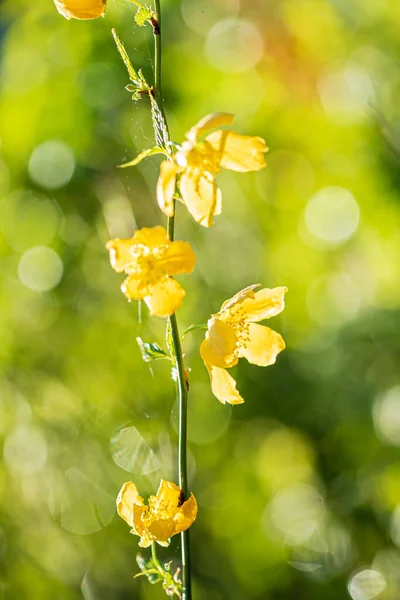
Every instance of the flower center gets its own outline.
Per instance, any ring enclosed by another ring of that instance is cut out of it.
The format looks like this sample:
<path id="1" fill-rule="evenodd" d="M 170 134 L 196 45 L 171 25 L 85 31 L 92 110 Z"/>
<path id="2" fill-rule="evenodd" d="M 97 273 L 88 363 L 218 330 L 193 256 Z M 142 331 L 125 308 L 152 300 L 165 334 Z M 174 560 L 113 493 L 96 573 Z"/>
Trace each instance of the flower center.
<path id="1" fill-rule="evenodd" d="M 151 249 L 144 245 L 136 244 L 131 248 L 132 259 L 132 263 L 129 268 L 129 273 L 135 274 L 141 280 L 141 285 L 146 286 L 153 285 L 159 282 L 166 274 L 165 270 L 162 265 L 161 259 L 165 253 L 166 247 L 160 247 L 153 249 Z"/>
<path id="2" fill-rule="evenodd" d="M 220 172 L 220 154 L 205 142 L 201 142 L 189 151 L 186 154 L 186 163 L 185 167 L 188 168 L 197 169 L 215 174 Z"/>
<path id="3" fill-rule="evenodd" d="M 227 311 L 223 312 L 221 316 L 224 322 L 231 326 L 235 333 L 237 340 L 236 348 L 234 352 L 237 356 L 240 347 L 246 347 L 248 341 L 250 341 L 250 322 L 247 317 L 247 314 L 240 304 L 236 304 Z"/>

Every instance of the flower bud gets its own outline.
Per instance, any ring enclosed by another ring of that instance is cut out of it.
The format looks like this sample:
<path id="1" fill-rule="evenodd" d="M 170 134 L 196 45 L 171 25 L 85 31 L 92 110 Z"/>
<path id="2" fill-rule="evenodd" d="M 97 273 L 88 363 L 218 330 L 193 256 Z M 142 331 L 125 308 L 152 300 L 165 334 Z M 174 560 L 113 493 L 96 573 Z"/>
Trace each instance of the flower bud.
<path id="1" fill-rule="evenodd" d="M 106 0 L 54 0 L 58 12 L 64 16 L 67 20 L 74 18 L 74 19 L 85 20 L 93 19 L 104 15 L 106 8 Z"/>

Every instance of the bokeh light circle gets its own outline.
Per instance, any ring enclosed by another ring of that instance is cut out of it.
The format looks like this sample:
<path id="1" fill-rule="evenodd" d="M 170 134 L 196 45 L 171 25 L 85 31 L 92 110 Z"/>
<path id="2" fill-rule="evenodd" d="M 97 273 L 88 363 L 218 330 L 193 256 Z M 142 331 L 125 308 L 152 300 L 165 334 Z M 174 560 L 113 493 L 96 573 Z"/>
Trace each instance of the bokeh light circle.
<path id="1" fill-rule="evenodd" d="M 61 279 L 63 272 L 63 264 L 58 254 L 52 249 L 45 246 L 36 246 L 26 251 L 21 258 L 18 267 L 18 275 L 22 284 L 31 289 L 38 292 L 42 292 L 47 291 L 55 287 Z"/>
<path id="2" fill-rule="evenodd" d="M 259 31 L 252 23 L 241 19 L 230 19 L 222 20 L 215 24 L 211 29 L 208 35 L 205 47 L 205 53 L 208 60 L 214 67 L 226 73 L 239 73 L 247 71 L 253 68 L 262 58 L 264 49 L 263 40 Z"/>
<path id="3" fill-rule="evenodd" d="M 379 397 L 375 403 L 373 414 L 375 430 L 380 438 L 389 443 L 395 445 L 400 445 L 400 386 L 396 386 L 388 391 L 385 395 Z"/>
<path id="4" fill-rule="evenodd" d="M 4 446 L 4 460 L 10 470 L 15 473 L 21 475 L 26 475 L 38 472 L 44 467 L 47 459 L 47 444 L 45 439 L 40 431 L 26 426 L 19 426 L 7 436 Z"/>
<path id="5" fill-rule="evenodd" d="M 373 88 L 371 80 L 367 72 L 350 66 L 343 71 L 329 73 L 322 77 L 318 83 L 318 89 L 322 105 L 326 113 L 338 122 L 356 122 L 363 118 L 369 105 L 373 98 Z"/>
<path id="6" fill-rule="evenodd" d="M 64 142 L 56 140 L 48 140 L 35 148 L 29 160 L 28 170 L 31 178 L 35 183 L 46 189 L 57 189 L 66 185 L 71 179 L 73 175 L 75 167 L 75 159 L 72 150 Z"/>
<path id="7" fill-rule="evenodd" d="M 359 222 L 360 216 L 360 212 L 358 204 L 351 192 L 344 188 L 336 186 L 330 186 L 322 189 L 315 193 L 309 200 L 304 213 L 305 223 L 308 230 L 316 239 L 330 245 L 337 245 L 346 241 L 356 232 Z"/>
<path id="8" fill-rule="evenodd" d="M 371 600 L 379 595 L 386 587 L 386 580 L 382 573 L 376 570 L 370 569 L 367 569 L 360 571 L 351 578 L 348 584 L 348 590 L 350 595 L 353 600 Z"/>
<path id="9" fill-rule="evenodd" d="M 285 543 L 290 544 L 296 544 L 303 543 L 313 535 L 317 530 L 325 513 L 325 505 L 323 499 L 317 490 L 313 486 L 303 483 L 299 483 L 284 488 L 276 494 L 267 508 L 266 514 L 271 520 L 274 526 L 284 535 Z"/>
<path id="10" fill-rule="evenodd" d="M 400 503 L 393 511 L 390 522 L 390 529 L 391 537 L 394 543 L 398 547 L 400 547 Z"/>
<path id="11" fill-rule="evenodd" d="M 22 252 L 33 246 L 42 245 L 50 245 L 56 236 L 63 220 L 63 216 L 59 207 L 53 200 L 28 190 L 16 190 L 0 202 L 0 223 L 1 231 L 8 245 L 17 252 Z"/>

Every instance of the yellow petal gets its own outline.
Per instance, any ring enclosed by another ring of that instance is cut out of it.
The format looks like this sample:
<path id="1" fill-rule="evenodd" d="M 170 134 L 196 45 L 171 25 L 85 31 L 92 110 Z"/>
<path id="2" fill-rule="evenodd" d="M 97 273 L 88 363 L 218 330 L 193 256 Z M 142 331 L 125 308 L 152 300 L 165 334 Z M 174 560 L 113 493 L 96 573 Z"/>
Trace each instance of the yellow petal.
<path id="1" fill-rule="evenodd" d="M 240 135 L 232 131 L 223 131 L 219 130 L 207 135 L 206 140 L 220 156 L 220 166 L 227 169 L 239 172 L 258 171 L 266 166 L 264 154 L 268 149 L 264 140 L 260 137 L 246 136 Z"/>
<path id="2" fill-rule="evenodd" d="M 121 286 L 121 290 L 123 293 L 129 300 L 134 299 L 139 300 L 145 298 L 149 292 L 149 288 L 141 278 L 136 274 L 130 274 L 124 281 Z"/>
<path id="3" fill-rule="evenodd" d="M 173 197 L 175 190 L 176 177 L 178 168 L 174 161 L 163 161 L 160 166 L 160 172 L 157 184 L 156 192 L 158 204 L 163 213 L 169 217 L 173 216 L 174 212 L 174 202 Z"/>
<path id="4" fill-rule="evenodd" d="M 165 518 L 167 517 L 174 516 L 177 510 L 182 503 L 182 499 L 183 493 L 179 486 L 172 482 L 161 480 L 154 503 L 157 509 L 157 512 Z"/>
<path id="5" fill-rule="evenodd" d="M 101 16 L 105 13 L 106 5 L 106 0 L 54 0 L 58 12 L 66 18 L 71 19 L 73 18 L 83 20 L 93 19 Z"/>
<path id="6" fill-rule="evenodd" d="M 228 368 L 237 364 L 238 360 L 234 353 L 237 343 L 237 338 L 233 328 L 222 320 L 213 318 L 209 322 L 209 328 L 205 339 L 200 346 L 200 354 L 203 360 L 207 364 L 222 368 Z"/>
<path id="7" fill-rule="evenodd" d="M 185 292 L 179 283 L 174 279 L 166 277 L 156 284 L 149 287 L 148 294 L 144 299 L 150 311 L 150 314 L 155 316 L 166 317 L 171 315 L 181 306 L 185 293 Z"/>
<path id="8" fill-rule="evenodd" d="M 222 314 L 224 312 L 229 310 L 236 305 L 243 302 L 247 298 L 254 298 L 254 289 L 260 286 L 262 284 L 253 284 L 245 288 L 240 291 L 231 298 L 225 301 L 222 306 L 218 314 Z"/>
<path id="9" fill-rule="evenodd" d="M 277 355 L 285 348 L 285 344 L 282 338 L 279 334 L 268 327 L 254 323 L 250 323 L 248 339 L 239 349 L 239 355 L 246 358 L 251 363 L 260 366 L 268 366 L 275 363 Z"/>
<path id="10" fill-rule="evenodd" d="M 273 289 L 265 288 L 255 293 L 254 297 L 250 297 L 244 300 L 242 304 L 242 308 L 246 313 L 246 318 L 251 321 L 256 322 L 273 317 L 282 312 L 285 306 L 284 301 L 284 296 L 288 289 L 287 287 L 282 286 Z"/>
<path id="11" fill-rule="evenodd" d="M 146 534 L 146 527 L 144 523 L 148 508 L 144 505 L 138 505 L 134 504 L 132 512 L 132 524 L 131 522 L 132 530 L 129 532 L 135 534 L 141 537 Z"/>
<path id="12" fill-rule="evenodd" d="M 189 242 L 176 241 L 170 243 L 159 261 L 160 266 L 165 270 L 168 275 L 175 275 L 187 273 L 191 273 L 195 267 L 196 261 L 196 256 L 192 250 Z"/>
<path id="13" fill-rule="evenodd" d="M 227 403 L 234 405 L 243 403 L 244 401 L 236 388 L 236 382 L 225 369 L 212 366 L 206 364 L 210 376 L 212 392 L 220 402 L 224 404 Z"/>
<path id="14" fill-rule="evenodd" d="M 189 212 L 197 223 L 205 227 L 209 227 L 213 225 L 213 215 L 217 215 L 221 213 L 222 203 L 222 196 L 221 192 L 217 186 L 215 180 L 210 174 L 206 174 L 198 169 L 186 169 L 179 179 L 179 187 L 182 198 Z"/>
<path id="15" fill-rule="evenodd" d="M 174 519 L 175 523 L 175 529 L 174 534 L 180 533 L 188 529 L 192 525 L 195 520 L 198 512 L 198 508 L 197 501 L 192 493 L 189 498 L 181 506 L 179 511 L 176 515 Z"/>
<path id="16" fill-rule="evenodd" d="M 149 536 L 147 532 L 145 532 L 143 536 L 141 538 L 138 545 L 143 548 L 148 548 L 152 544 L 154 540 L 151 538 Z"/>
<path id="17" fill-rule="evenodd" d="M 117 272 L 123 272 L 134 259 L 132 252 L 133 248 L 133 238 L 127 239 L 121 239 L 117 238 L 111 240 L 107 242 L 106 247 L 110 254 L 110 262 L 113 269 Z"/>
<path id="18" fill-rule="evenodd" d="M 168 539 L 164 541 L 156 540 L 159 545 L 163 547 L 168 547 L 170 544 L 170 538 L 168 538 Z"/>
<path id="19" fill-rule="evenodd" d="M 141 245 L 145 246 L 151 250 L 162 247 L 168 244 L 169 240 L 166 229 L 161 226 L 156 226 L 151 228 L 144 227 L 136 231 L 132 239 L 132 243 Z"/>
<path id="20" fill-rule="evenodd" d="M 133 509 L 134 505 L 139 506 L 143 506 L 143 499 L 138 493 L 136 486 L 131 482 L 126 482 L 122 487 L 118 495 L 116 503 L 119 516 L 123 518 L 132 528 L 133 524 Z"/>
<path id="21" fill-rule="evenodd" d="M 233 122 L 234 118 L 233 114 L 227 113 L 213 113 L 208 115 L 202 119 L 195 125 L 185 134 L 185 138 L 190 141 L 194 145 L 197 141 L 198 137 L 199 137 L 205 132 L 218 127 L 229 125 Z"/>
<path id="22" fill-rule="evenodd" d="M 175 523 L 173 518 L 169 518 L 165 519 L 154 515 L 154 519 L 148 524 L 147 529 L 147 533 L 150 538 L 158 542 L 166 542 L 174 534 L 175 530 Z"/>

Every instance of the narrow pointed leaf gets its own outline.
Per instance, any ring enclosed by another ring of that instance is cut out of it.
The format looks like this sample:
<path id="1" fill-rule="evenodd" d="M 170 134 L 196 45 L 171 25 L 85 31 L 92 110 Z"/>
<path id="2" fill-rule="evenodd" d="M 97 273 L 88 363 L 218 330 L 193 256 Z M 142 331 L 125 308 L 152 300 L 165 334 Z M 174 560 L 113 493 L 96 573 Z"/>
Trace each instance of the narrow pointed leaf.
<path id="1" fill-rule="evenodd" d="M 131 62 L 124 46 L 117 33 L 115 29 L 112 29 L 112 34 L 114 38 L 117 48 L 124 63 L 127 69 L 129 77 L 133 82 L 138 81 L 139 77 L 134 68 Z"/>
<path id="2" fill-rule="evenodd" d="M 136 157 L 133 160 L 118 166 L 119 168 L 123 168 L 135 166 L 139 164 L 142 160 L 150 156 L 158 154 L 162 154 L 166 155 L 166 154 L 165 150 L 159 147 L 152 147 L 154 148 L 147 149 L 143 151 Z"/>

